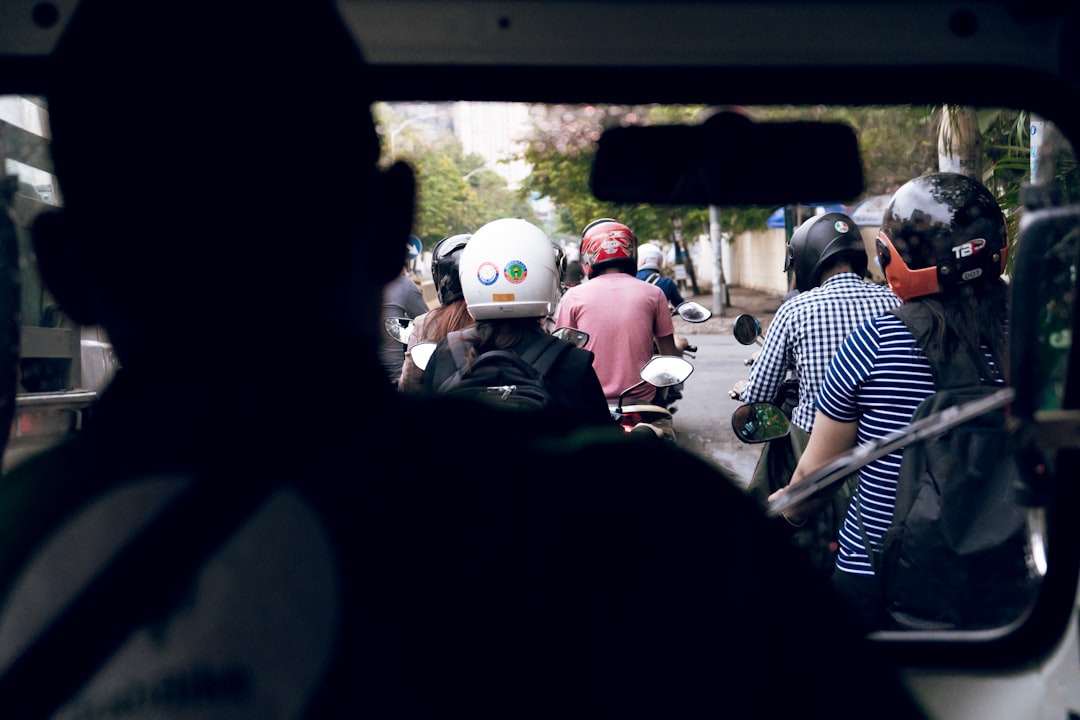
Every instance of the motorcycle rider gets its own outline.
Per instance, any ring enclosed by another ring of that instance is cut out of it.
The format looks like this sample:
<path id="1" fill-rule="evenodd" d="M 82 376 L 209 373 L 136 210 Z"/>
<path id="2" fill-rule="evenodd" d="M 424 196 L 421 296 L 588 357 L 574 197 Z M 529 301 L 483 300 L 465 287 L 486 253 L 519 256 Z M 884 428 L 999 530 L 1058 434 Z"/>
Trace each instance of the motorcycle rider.
<path id="1" fill-rule="evenodd" d="M 895 192 L 886 210 L 878 238 L 878 256 L 890 286 L 905 304 L 920 304 L 934 319 L 934 326 L 951 354 L 983 352 L 992 371 L 1005 368 L 1007 287 L 1001 278 L 1008 252 L 1007 226 L 1002 212 L 992 193 L 974 179 L 957 173 L 933 173 L 910 180 Z M 792 478 L 792 485 L 857 442 L 867 444 L 907 427 L 917 406 L 936 389 L 930 365 L 911 332 L 902 320 L 889 313 L 866 322 L 842 343 L 818 393 L 814 430 Z M 886 623 L 873 568 L 867 553 L 860 524 L 872 542 L 879 542 L 892 521 L 903 448 L 867 464 L 859 472 L 860 480 L 839 535 L 840 549 L 831 583 L 858 614 L 867 629 L 879 629 Z M 784 513 L 797 522 L 828 498 L 813 498 Z M 963 256 L 953 253 L 958 247 L 976 248 Z M 858 498 L 862 513 L 854 512 Z"/>
<path id="2" fill-rule="evenodd" d="M 398 387 L 401 391 L 414 392 L 422 390 L 423 370 L 414 362 L 410 351 L 419 342 L 438 342 L 450 332 L 472 326 L 475 322 L 467 309 L 458 273 L 458 265 L 461 253 L 472 234 L 456 234 L 443 239 L 432 249 L 431 274 L 440 305 L 413 319 Z"/>
<path id="3" fill-rule="evenodd" d="M 662 272 L 664 261 L 663 253 L 658 246 L 651 243 L 646 243 L 638 247 L 638 267 L 637 278 L 655 285 L 663 291 L 672 308 L 676 308 L 685 301 L 679 291 L 675 281 Z M 657 402 L 666 406 L 682 398 L 683 383 L 668 387 L 657 393 Z M 688 339 L 677 333 L 674 337 L 677 350 L 680 355 L 689 345 Z"/>
<path id="4" fill-rule="evenodd" d="M 429 311 L 428 305 L 411 271 L 421 253 L 421 241 L 413 234 L 406 243 L 406 258 L 400 274 L 384 286 L 382 302 L 383 320 L 398 317 L 415 318 Z M 405 355 L 405 348 L 401 343 L 384 333 L 381 340 L 380 358 L 392 386 L 396 387 L 401 376 Z"/>
<path id="5" fill-rule="evenodd" d="M 743 402 L 775 402 L 791 369 L 798 385 L 798 399 L 791 413 L 791 433 L 765 445 L 748 489 L 759 502 L 765 502 L 770 493 L 786 485 L 814 426 L 814 402 L 829 365 L 842 341 L 861 324 L 899 305 L 901 301 L 888 287 L 864 280 L 869 258 L 859 228 L 849 216 L 835 211 L 807 218 L 796 230 L 790 239 L 784 270 L 794 272 L 797 295 L 781 304 L 770 324 L 747 381 L 738 395 Z M 845 511 L 850 490 L 835 495 L 835 507 L 824 508 L 813 524 L 794 533 L 793 543 L 808 550 L 815 565 L 828 575 L 834 566 L 837 529 Z"/>
<path id="6" fill-rule="evenodd" d="M 651 243 L 644 243 L 637 249 L 638 259 L 638 265 L 637 278 L 654 284 L 662 290 L 673 308 L 677 307 L 685 301 L 682 297 L 674 280 L 663 273 L 664 258 L 663 253 L 659 247 Z"/>
<path id="7" fill-rule="evenodd" d="M 470 360 L 491 349 L 512 350 L 521 356 L 546 333 L 543 325 L 553 312 L 559 297 L 560 272 L 552 243 L 541 229 L 523 219 L 503 218 L 484 224 L 463 246 L 458 260 L 461 291 L 469 313 L 477 324 L 460 337 L 467 344 L 466 357 Z M 613 424 L 593 363 L 593 354 L 564 340 L 554 340 L 571 346 L 561 355 L 543 379 L 558 408 L 584 422 L 608 426 Z M 423 374 L 422 388 L 434 394 L 457 368 L 449 343 L 457 334 L 440 341 Z"/>
<path id="8" fill-rule="evenodd" d="M 640 370 L 654 354 L 654 343 L 660 355 L 678 355 L 674 337 L 674 327 L 666 295 L 657 287 L 635 278 L 637 242 L 635 235 L 627 226 L 611 218 L 601 218 L 589 223 L 583 230 L 580 251 L 580 259 L 589 281 L 567 289 L 558 311 L 557 326 L 577 328 L 590 336 L 586 347 L 596 355 L 594 366 L 609 404 L 614 405 L 623 391 L 640 381 Z M 627 395 L 626 402 L 652 403 L 657 395 L 656 387 L 646 384 Z"/>

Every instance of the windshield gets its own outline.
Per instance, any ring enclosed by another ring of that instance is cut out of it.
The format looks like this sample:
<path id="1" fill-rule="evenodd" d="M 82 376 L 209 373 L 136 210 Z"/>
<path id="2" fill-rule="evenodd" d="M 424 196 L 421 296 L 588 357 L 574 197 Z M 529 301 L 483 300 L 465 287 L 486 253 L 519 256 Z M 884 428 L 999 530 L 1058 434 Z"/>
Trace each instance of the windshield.
<path id="1" fill-rule="evenodd" d="M 438 304 L 430 252 L 443 237 L 472 233 L 493 218 L 520 217 L 541 228 L 557 249 L 562 265 L 560 292 L 591 280 L 582 271 L 581 233 L 596 218 L 615 218 L 632 228 L 640 245 L 649 244 L 654 264 L 641 279 L 668 284 L 683 301 L 694 300 L 712 312 L 706 322 L 686 323 L 670 305 L 675 340 L 695 369 L 671 401 L 677 443 L 727 472 L 734 481 L 751 493 L 763 446 L 741 443 L 728 420 L 740 402 L 728 399 L 728 390 L 749 377 L 761 344 L 749 349 L 734 339 L 735 318 L 748 313 L 758 320 L 766 337 L 784 302 L 796 293 L 796 267 L 790 260 L 790 242 L 797 229 L 812 218 L 838 213 L 850 220 L 863 252 L 857 281 L 883 289 L 889 286 L 879 258 L 879 231 L 892 194 L 911 179 L 944 169 L 980 178 L 1003 211 L 1009 238 L 1017 238 L 1026 213 L 1022 190 L 1038 174 L 1055 179 L 1069 202 L 1080 194 L 1074 150 L 1061 142 L 1041 144 L 1055 129 L 1032 112 L 1016 109 L 933 106 L 848 106 L 752 107 L 738 109 L 758 121 L 807 120 L 843 122 L 855 129 L 862 155 L 866 190 L 860 195 L 804 205 L 799 197 L 777 206 L 659 206 L 604 203 L 591 194 L 590 174 L 598 140 L 606 128 L 700 122 L 717 110 L 706 106 L 494 103 L 464 101 L 441 103 L 376 103 L 374 111 L 382 141 L 383 165 L 402 160 L 414 168 L 418 182 L 414 232 L 423 249 L 407 268 L 431 308 Z M 117 366 L 108 340 L 98 328 L 82 328 L 64 316 L 38 278 L 28 232 L 36 216 L 63 205 L 63 193 L 53 177 L 48 149 L 48 109 L 41 97 L 0 96 L 0 126 L 4 131 L 3 176 L 19 254 L 19 349 L 16 411 L 3 465 L 9 467 L 81 429 Z M 1038 400 L 1040 410 L 1060 409 L 1073 308 L 1070 297 L 1059 297 L 1037 320 L 1046 324 L 1046 365 L 1055 377 Z M 1064 244 L 1051 281 L 1070 288 L 1075 282 L 1075 244 Z M 825 550 L 824 571 L 835 561 L 845 508 L 837 509 Z M 1038 547 L 1022 549 L 1036 584 L 1045 572 L 1045 559 Z M 1019 248 L 1013 244 L 1003 258 L 1003 278 L 1009 280 Z M 800 349 L 786 358 L 796 384 Z M 1001 624 L 1020 619 L 1026 607 L 1018 607 Z"/>

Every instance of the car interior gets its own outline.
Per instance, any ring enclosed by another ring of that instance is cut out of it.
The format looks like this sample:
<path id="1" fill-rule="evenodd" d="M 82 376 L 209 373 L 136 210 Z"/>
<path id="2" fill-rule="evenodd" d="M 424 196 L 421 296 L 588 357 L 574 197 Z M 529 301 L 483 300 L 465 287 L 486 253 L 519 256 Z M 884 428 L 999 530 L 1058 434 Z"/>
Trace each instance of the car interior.
<path id="1" fill-rule="evenodd" d="M 525 107 L 519 159 L 557 171 L 570 155 L 587 169 L 587 189 L 563 181 L 581 200 L 580 211 L 640 207 L 709 235 L 709 208 L 721 209 L 726 241 L 752 255 L 751 236 L 778 207 L 838 203 L 851 207 L 955 156 L 978 132 L 981 177 L 1005 207 L 1012 240 L 1009 270 L 1011 433 L 1030 508 L 1031 560 L 1041 586 L 1035 602 L 1010 625 L 986 631 L 879 632 L 871 638 L 934 719 L 1080 717 L 1080 645 L 1076 611 L 1080 573 L 1080 526 L 1070 518 L 1080 499 L 1077 435 L 1080 400 L 1071 337 L 1076 318 L 1080 174 L 1074 149 L 1080 141 L 1080 6 L 1069 0 L 808 0 L 335 0 L 336 7 L 370 67 L 385 164 L 399 158 L 418 164 L 420 208 L 438 180 L 419 158 L 443 137 L 454 107 Z M 0 269 L 17 268 L 18 284 L 0 288 L 0 313 L 16 324 L 0 328 L 0 362 L 19 374 L 4 402 L 12 426 L 3 460 L 6 469 L 81 428 L 116 367 L 106 336 L 64 318 L 36 276 L 26 233 L 37 213 L 64 204 L 48 156 L 48 58 L 79 0 L 13 0 L 0 7 L 0 152 L 6 214 L 0 221 Z M 544 217 L 556 235 L 571 236 L 570 215 L 560 218 L 558 181 L 534 176 L 512 180 L 517 202 L 546 195 L 556 206 Z M 482 190 L 479 159 L 457 166 L 461 192 Z M 144 189 L 117 181 L 118 203 L 135 202 Z M 730 433 L 725 413 L 718 413 L 717 431 Z M 567 128 L 572 141 L 559 146 L 559 128 Z M 430 224 L 417 229 L 422 238 L 435 232 Z"/>

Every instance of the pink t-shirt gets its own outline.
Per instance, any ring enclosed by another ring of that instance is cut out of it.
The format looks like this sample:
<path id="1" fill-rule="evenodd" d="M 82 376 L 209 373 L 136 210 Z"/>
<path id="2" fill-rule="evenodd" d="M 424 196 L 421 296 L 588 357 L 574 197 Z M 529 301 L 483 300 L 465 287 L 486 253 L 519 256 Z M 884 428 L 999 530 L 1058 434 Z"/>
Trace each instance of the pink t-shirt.
<path id="1" fill-rule="evenodd" d="M 594 367 L 609 403 L 614 403 L 621 392 L 640 381 L 640 369 L 654 355 L 653 338 L 673 335 L 674 328 L 666 296 L 659 288 L 626 273 L 609 273 L 597 276 L 568 290 L 562 298 L 557 315 L 557 327 L 572 327 L 587 332 L 590 336 L 586 348 L 595 354 Z M 633 402 L 650 402 L 657 389 L 646 383 L 626 397 Z"/>

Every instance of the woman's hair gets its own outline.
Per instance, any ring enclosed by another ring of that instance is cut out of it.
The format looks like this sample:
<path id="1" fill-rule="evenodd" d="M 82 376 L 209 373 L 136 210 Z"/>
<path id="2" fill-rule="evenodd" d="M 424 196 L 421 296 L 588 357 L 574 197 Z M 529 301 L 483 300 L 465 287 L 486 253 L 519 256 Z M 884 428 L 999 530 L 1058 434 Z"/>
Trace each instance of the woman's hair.
<path id="1" fill-rule="evenodd" d="M 542 331 L 539 318 L 529 318 L 511 318 L 494 321 L 481 321 L 476 324 L 475 340 L 468 349 L 466 354 L 469 364 L 479 355 L 490 350 L 514 348 L 523 338 L 529 334 Z"/>
<path id="2" fill-rule="evenodd" d="M 989 350 L 996 367 L 1008 378 L 1007 327 L 1008 287 L 998 276 L 980 282 L 966 283 L 955 287 L 952 291 L 929 296 L 914 298 L 908 302 L 921 302 L 927 307 L 934 322 L 934 331 L 947 356 L 951 354 L 964 352 L 974 355 L 983 346 Z"/>
<path id="3" fill-rule="evenodd" d="M 445 305 L 439 305 L 429 311 L 423 325 L 423 340 L 436 342 L 447 336 L 451 332 L 472 326 L 475 322 L 468 312 L 466 302 L 462 297 Z"/>

